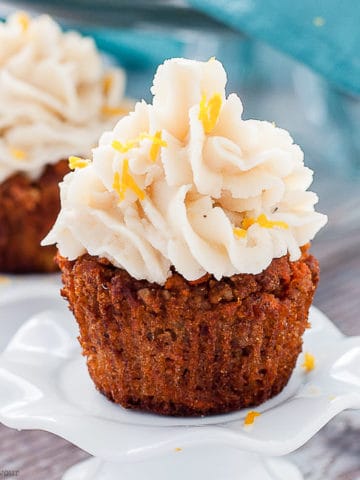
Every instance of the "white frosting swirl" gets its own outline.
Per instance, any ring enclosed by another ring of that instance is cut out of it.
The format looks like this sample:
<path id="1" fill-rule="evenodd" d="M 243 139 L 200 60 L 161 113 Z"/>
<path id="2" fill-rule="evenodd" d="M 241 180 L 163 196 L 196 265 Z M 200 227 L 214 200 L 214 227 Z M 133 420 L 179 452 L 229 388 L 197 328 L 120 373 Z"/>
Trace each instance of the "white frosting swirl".
<path id="1" fill-rule="evenodd" d="M 5 24 L 0 23 L 0 182 L 16 172 L 23 172 L 33 178 L 39 176 L 46 164 L 56 162 L 73 154 L 89 156 L 104 129 L 112 128 L 121 115 L 119 109 L 115 110 L 109 107 L 119 107 L 124 87 L 124 75 L 120 68 L 105 72 L 100 56 L 92 39 L 82 37 L 74 32 L 63 33 L 57 24 L 47 16 L 31 19 L 21 12 L 10 17 Z"/>
<path id="2" fill-rule="evenodd" d="M 62 256 L 74 259 L 86 252 L 109 259 L 115 266 L 126 269 L 133 277 L 163 284 L 171 273 L 171 265 L 188 280 L 195 280 L 208 272 L 218 278 L 239 273 L 257 274 L 267 267 L 273 259 L 289 253 L 292 261 L 301 256 L 300 247 L 307 243 L 326 222 L 326 216 L 313 211 L 318 196 L 306 190 L 312 181 L 312 171 L 304 166 L 302 152 L 287 132 L 267 122 L 241 119 L 242 103 L 235 94 L 225 97 L 226 74 L 221 64 L 214 59 L 206 63 L 182 59 L 172 59 L 159 66 L 152 90 L 154 95 L 153 104 L 137 103 L 134 112 L 120 120 L 112 132 L 105 132 L 93 154 L 92 164 L 68 174 L 61 186 L 62 209 L 54 227 L 46 239 L 44 244 L 57 243 Z M 155 136 L 141 135 L 145 132 Z"/>

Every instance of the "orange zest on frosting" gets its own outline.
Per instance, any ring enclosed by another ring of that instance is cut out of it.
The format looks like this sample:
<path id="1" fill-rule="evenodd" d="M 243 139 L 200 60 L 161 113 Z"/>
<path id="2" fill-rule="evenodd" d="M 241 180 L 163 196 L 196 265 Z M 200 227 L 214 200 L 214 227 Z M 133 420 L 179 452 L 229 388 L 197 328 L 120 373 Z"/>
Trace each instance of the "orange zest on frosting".
<path id="1" fill-rule="evenodd" d="M 161 131 L 157 131 L 154 135 L 143 134 L 140 138 L 145 138 L 151 140 L 152 143 L 149 154 L 151 162 L 155 162 L 158 156 L 161 147 L 167 147 L 167 142 L 162 139 L 162 133 Z"/>
<path id="2" fill-rule="evenodd" d="M 302 365 L 306 372 L 310 372 L 310 371 L 314 370 L 315 366 L 315 357 L 311 354 L 307 352 L 306 352 L 304 357 L 304 361 Z"/>
<path id="3" fill-rule="evenodd" d="M 233 230 L 234 235 L 239 238 L 245 238 L 247 233 L 245 229 L 237 227 L 236 226 Z"/>
<path id="4" fill-rule="evenodd" d="M 114 140 L 111 145 L 116 150 L 121 153 L 126 153 L 130 150 L 134 148 L 139 146 L 139 142 L 136 140 L 130 140 L 124 143 L 121 142 L 117 140 Z"/>
<path id="5" fill-rule="evenodd" d="M 199 120 L 202 122 L 205 133 L 208 134 L 212 131 L 216 124 L 219 116 L 222 104 L 222 96 L 218 93 L 216 93 L 210 98 L 208 102 L 205 94 L 203 94 L 200 102 L 199 109 Z"/>
<path id="6" fill-rule="evenodd" d="M 21 149 L 17 148 L 10 148 L 10 152 L 13 158 L 17 159 L 18 160 L 25 160 L 27 156 L 25 151 Z"/>
<path id="7" fill-rule="evenodd" d="M 29 28 L 30 22 L 30 17 L 24 12 L 19 12 L 17 15 L 17 20 L 23 31 L 25 31 Z"/>
<path id="8" fill-rule="evenodd" d="M 68 160 L 69 160 L 69 168 L 73 170 L 77 168 L 83 168 L 87 167 L 90 163 L 90 161 L 76 156 L 70 156 Z"/>
<path id="9" fill-rule="evenodd" d="M 125 198 L 126 190 L 131 189 L 135 193 L 140 200 L 144 200 L 145 196 L 145 192 L 137 185 L 134 179 L 129 172 L 129 166 L 128 159 L 124 159 L 122 169 L 121 176 L 119 172 L 115 172 L 113 184 L 113 189 L 118 193 L 121 203 Z"/>
<path id="10" fill-rule="evenodd" d="M 177 447 L 173 450 L 175 450 L 175 452 L 181 452 L 183 449 L 179 447 Z"/>
<path id="11" fill-rule="evenodd" d="M 246 416 L 244 421 L 244 425 L 248 426 L 249 425 L 253 425 L 256 417 L 259 417 L 261 414 L 259 412 L 255 411 L 250 411 Z"/>
<path id="12" fill-rule="evenodd" d="M 128 109 L 121 107 L 115 107 L 107 105 L 103 105 L 101 109 L 101 113 L 106 116 L 117 116 L 124 115 L 128 113 Z"/>
<path id="13" fill-rule="evenodd" d="M 146 133 L 141 133 L 136 139 L 126 141 L 125 144 L 115 139 L 112 143 L 112 147 L 116 150 L 121 153 L 125 153 L 132 149 L 140 146 L 140 142 L 145 139 L 151 140 L 152 144 L 150 148 L 149 156 L 151 161 L 155 162 L 158 156 L 161 147 L 167 147 L 167 142 L 162 139 L 162 131 L 158 131 L 153 135 Z"/>
<path id="14" fill-rule="evenodd" d="M 106 95 L 108 95 L 113 85 L 113 75 L 110 73 L 106 74 L 105 74 L 102 81 L 103 83 L 103 93 Z"/>
<path id="15" fill-rule="evenodd" d="M 246 230 L 251 226 L 256 223 L 260 225 L 261 227 L 266 228 L 272 228 L 277 227 L 285 229 L 288 229 L 289 227 L 287 223 L 282 221 L 275 221 L 269 220 L 265 214 L 260 214 L 256 219 L 254 218 L 247 218 L 243 219 L 242 223 L 242 227 Z"/>

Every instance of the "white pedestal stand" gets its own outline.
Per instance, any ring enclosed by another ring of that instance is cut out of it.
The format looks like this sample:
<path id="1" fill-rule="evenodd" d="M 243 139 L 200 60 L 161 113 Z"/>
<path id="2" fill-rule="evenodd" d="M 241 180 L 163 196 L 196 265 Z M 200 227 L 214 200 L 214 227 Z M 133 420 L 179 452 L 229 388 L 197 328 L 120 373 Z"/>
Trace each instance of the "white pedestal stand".
<path id="1" fill-rule="evenodd" d="M 58 300 L 55 286 L 59 280 L 53 278 L 53 287 L 45 290 L 43 280 L 27 285 L 25 280 L 0 288 L 0 338 L 9 344 L 0 356 L 0 421 L 10 427 L 18 429 L 41 429 L 57 434 L 88 452 L 95 457 L 73 467 L 64 475 L 63 480 L 290 480 L 301 480 L 302 476 L 296 467 L 280 457 L 298 448 L 306 442 L 336 414 L 348 408 L 360 408 L 360 337 L 344 337 L 319 310 L 312 308 L 310 318 L 313 327 L 305 334 L 304 349 L 316 357 L 316 369 L 306 374 L 301 367 L 302 355 L 288 385 L 281 394 L 257 408 L 261 414 L 250 427 L 244 427 L 245 410 L 231 414 L 199 418 L 173 418 L 128 411 L 108 401 L 95 390 L 89 378 L 76 339 L 76 326 L 64 302 Z M 22 324 L 16 335 L 9 325 L 14 321 L 17 327 Z M 24 311 L 31 315 L 27 322 L 23 323 Z M 41 310 L 44 304 L 52 309 Z M 19 315 L 19 301 L 23 307 Z"/>

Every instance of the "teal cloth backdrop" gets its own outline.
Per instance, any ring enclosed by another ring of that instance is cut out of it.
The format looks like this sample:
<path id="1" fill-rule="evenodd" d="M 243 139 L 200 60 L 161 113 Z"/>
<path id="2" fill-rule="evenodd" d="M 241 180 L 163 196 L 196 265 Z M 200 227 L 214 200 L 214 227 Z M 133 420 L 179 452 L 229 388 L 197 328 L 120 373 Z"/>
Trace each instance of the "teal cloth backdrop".
<path id="1" fill-rule="evenodd" d="M 184 55 L 184 31 L 190 24 L 193 29 L 199 18 L 199 12 L 212 21 L 208 28 L 217 28 L 217 22 L 264 42 L 300 61 L 325 77 L 330 83 L 351 94 L 360 94 L 360 0 L 189 0 L 182 2 L 193 10 L 180 9 L 172 17 L 171 6 L 166 1 L 109 0 L 12 0 L 9 5 L 33 8 L 60 15 L 68 25 L 83 27 L 83 32 L 93 35 L 101 48 L 118 56 L 128 66 L 154 65 L 169 57 Z M 151 17 L 158 26 L 152 31 L 143 28 L 143 24 L 151 25 Z M 131 28 L 125 26 L 131 24 Z"/>

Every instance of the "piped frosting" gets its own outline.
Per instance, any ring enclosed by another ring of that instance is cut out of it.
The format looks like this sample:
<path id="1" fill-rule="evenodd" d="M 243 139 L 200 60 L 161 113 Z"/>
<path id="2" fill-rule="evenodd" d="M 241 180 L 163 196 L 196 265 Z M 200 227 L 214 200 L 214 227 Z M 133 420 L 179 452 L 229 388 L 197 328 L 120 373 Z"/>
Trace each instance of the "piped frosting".
<path id="1" fill-rule="evenodd" d="M 307 190 L 312 181 L 312 171 L 304 166 L 302 152 L 287 132 L 268 122 L 242 119 L 242 105 L 238 95 L 225 95 L 226 74 L 220 62 L 213 59 L 206 63 L 183 59 L 171 59 L 158 68 L 152 89 L 154 96 L 152 104 L 137 103 L 133 112 L 121 119 L 113 130 L 103 134 L 90 163 L 68 175 L 61 186 L 62 209 L 54 227 L 46 239 L 45 244 L 56 243 L 63 256 L 73 260 L 84 253 L 107 258 L 112 264 L 129 272 L 133 277 L 163 284 L 171 274 L 171 265 L 188 280 L 195 280 L 207 273 L 213 274 L 217 279 L 239 273 L 257 274 L 266 268 L 272 260 L 288 253 L 292 262 L 301 256 L 300 247 L 310 241 L 327 220 L 326 216 L 314 211 L 317 195 Z"/>
<path id="2" fill-rule="evenodd" d="M 0 22 L 0 183 L 16 172 L 22 172 L 33 178 L 39 177 L 46 164 L 54 163 L 73 154 L 83 156 L 88 156 L 104 130 L 112 128 L 119 118 L 125 114 L 127 105 L 122 99 L 125 79 L 123 71 L 115 68 L 106 70 L 93 41 L 74 32 L 63 33 L 58 25 L 48 16 L 41 16 L 33 19 L 24 13 L 18 13 L 9 17 L 5 24 Z"/>

